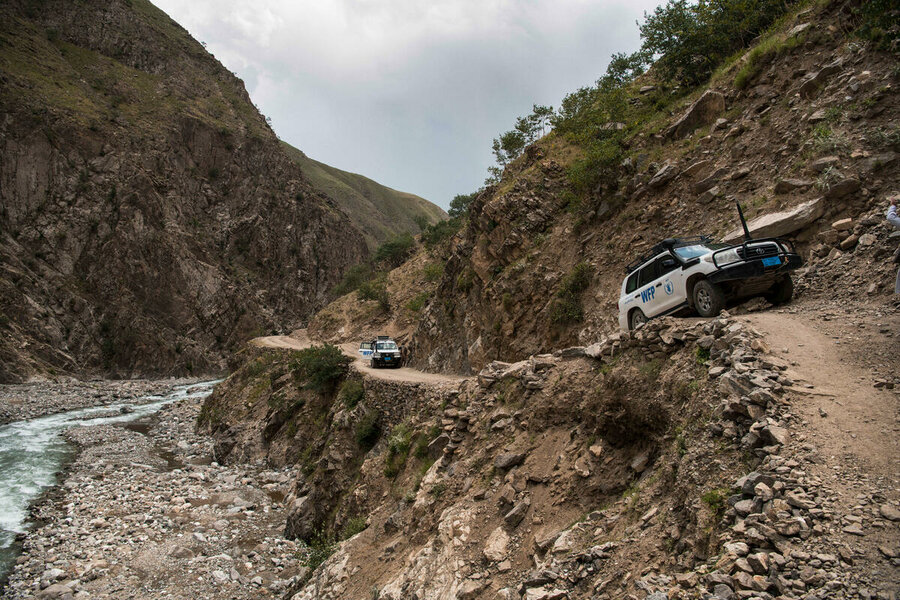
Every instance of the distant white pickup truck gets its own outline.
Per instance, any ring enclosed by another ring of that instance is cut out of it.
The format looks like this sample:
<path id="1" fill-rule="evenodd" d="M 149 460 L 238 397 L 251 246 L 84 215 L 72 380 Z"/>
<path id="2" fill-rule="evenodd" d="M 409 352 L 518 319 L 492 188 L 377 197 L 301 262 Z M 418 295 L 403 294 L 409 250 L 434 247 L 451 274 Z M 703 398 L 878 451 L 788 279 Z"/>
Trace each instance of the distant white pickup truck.
<path id="1" fill-rule="evenodd" d="M 388 336 L 378 336 L 376 339 L 368 342 L 361 342 L 358 351 L 361 357 L 370 359 L 370 367 L 375 368 L 383 366 L 398 368 L 402 367 L 402 356 L 400 348 L 395 341 Z"/>

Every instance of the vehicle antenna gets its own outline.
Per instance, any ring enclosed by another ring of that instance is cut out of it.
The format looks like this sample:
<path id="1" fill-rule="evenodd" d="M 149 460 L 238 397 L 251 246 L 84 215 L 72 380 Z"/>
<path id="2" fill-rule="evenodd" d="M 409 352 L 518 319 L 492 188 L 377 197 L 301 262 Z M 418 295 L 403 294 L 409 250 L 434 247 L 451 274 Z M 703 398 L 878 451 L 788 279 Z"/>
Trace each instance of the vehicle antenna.
<path id="1" fill-rule="evenodd" d="M 744 233 L 745 241 L 751 241 L 752 238 L 739 201 L 735 200 L 741 223 Z"/>

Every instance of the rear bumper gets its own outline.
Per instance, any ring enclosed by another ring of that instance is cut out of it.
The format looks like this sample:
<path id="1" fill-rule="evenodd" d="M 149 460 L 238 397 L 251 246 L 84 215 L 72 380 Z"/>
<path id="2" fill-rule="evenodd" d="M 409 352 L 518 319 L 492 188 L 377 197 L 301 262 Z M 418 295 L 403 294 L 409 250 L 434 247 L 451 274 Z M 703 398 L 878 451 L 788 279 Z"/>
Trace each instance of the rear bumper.
<path id="1" fill-rule="evenodd" d="M 723 267 L 707 276 L 708 281 L 715 283 L 758 278 L 776 279 L 791 270 L 799 268 L 802 264 L 802 259 L 797 253 L 780 253 L 781 264 L 777 266 L 763 266 L 763 259 L 744 261 Z"/>

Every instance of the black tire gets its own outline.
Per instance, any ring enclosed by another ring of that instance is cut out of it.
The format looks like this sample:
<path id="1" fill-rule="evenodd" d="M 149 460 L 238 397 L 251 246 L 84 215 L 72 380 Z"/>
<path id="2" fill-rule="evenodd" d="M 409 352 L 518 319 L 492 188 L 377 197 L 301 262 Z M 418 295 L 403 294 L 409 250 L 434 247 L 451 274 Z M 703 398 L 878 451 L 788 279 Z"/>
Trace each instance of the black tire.
<path id="1" fill-rule="evenodd" d="M 643 325 L 648 322 L 648 320 L 644 313 L 639 309 L 634 309 L 629 315 L 629 326 L 632 331 Z"/>
<path id="2" fill-rule="evenodd" d="M 792 298 L 794 289 L 793 283 L 790 276 L 785 276 L 785 277 L 777 281 L 772 287 L 764 296 L 767 301 L 774 305 L 781 305 L 790 302 Z"/>
<path id="3" fill-rule="evenodd" d="M 370 368 L 375 369 L 377 368 L 377 364 L 375 360 L 373 359 L 371 359 Z"/>
<path id="4" fill-rule="evenodd" d="M 715 317 L 721 312 L 725 305 L 725 296 L 720 287 L 704 279 L 696 283 L 693 290 L 693 296 L 694 308 L 701 317 Z"/>

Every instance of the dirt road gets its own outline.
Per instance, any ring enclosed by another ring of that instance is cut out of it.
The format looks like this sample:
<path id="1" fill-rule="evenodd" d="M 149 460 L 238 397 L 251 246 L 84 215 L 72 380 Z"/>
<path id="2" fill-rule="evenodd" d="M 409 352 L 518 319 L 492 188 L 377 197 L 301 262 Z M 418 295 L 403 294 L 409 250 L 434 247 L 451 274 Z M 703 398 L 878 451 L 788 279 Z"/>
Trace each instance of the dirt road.
<path id="1" fill-rule="evenodd" d="M 369 362 L 357 354 L 358 345 L 350 342 L 339 345 L 344 354 L 354 360 L 353 366 L 357 371 L 378 379 L 414 383 L 424 383 L 431 384 L 454 383 L 464 380 L 466 377 L 455 375 L 428 373 L 405 367 L 386 369 L 375 369 L 369 366 Z M 310 346 L 315 342 L 309 338 L 306 329 L 300 329 L 293 332 L 288 336 L 272 336 L 256 338 L 250 342 L 260 347 L 281 348 L 296 350 L 301 350 Z"/>
<path id="2" fill-rule="evenodd" d="M 898 395 L 894 390 L 875 387 L 880 369 L 888 369 L 900 359 L 900 341 L 896 336 L 900 326 L 896 315 L 859 319 L 858 312 L 852 317 L 831 316 L 826 312 L 797 311 L 793 314 L 782 311 L 757 312 L 740 318 L 764 334 L 773 351 L 792 363 L 788 373 L 795 382 L 792 392 L 803 399 L 794 403 L 795 410 L 807 424 L 809 431 L 805 433 L 832 460 L 851 459 L 887 477 L 897 476 L 896 460 L 900 453 Z"/>

